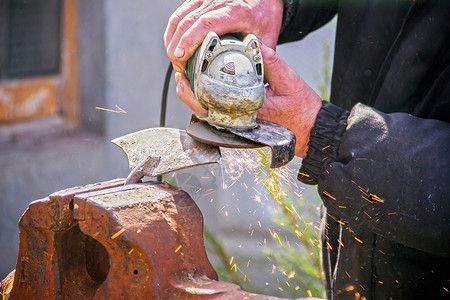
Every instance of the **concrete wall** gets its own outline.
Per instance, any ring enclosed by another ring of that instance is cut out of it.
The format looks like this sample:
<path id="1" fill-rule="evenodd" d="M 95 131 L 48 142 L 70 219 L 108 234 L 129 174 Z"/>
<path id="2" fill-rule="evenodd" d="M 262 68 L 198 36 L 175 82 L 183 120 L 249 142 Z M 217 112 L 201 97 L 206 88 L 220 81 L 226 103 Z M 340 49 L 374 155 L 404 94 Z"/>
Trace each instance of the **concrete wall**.
<path id="1" fill-rule="evenodd" d="M 114 0 L 95 1 L 79 0 L 79 46 L 81 113 L 83 128 L 79 133 L 49 138 L 29 145 L 0 145 L 0 280 L 15 267 L 19 236 L 17 223 L 21 215 L 31 201 L 44 197 L 59 189 L 127 176 L 128 169 L 126 155 L 108 141 L 112 138 L 144 128 L 159 126 L 161 92 L 168 62 L 163 45 L 162 37 L 168 18 L 181 1 L 147 0 L 120 1 Z M 282 295 L 273 280 L 272 265 L 264 251 L 264 240 L 270 242 L 268 229 L 278 226 L 271 221 L 271 212 L 273 204 L 270 200 L 255 202 L 255 190 L 262 190 L 252 170 L 241 170 L 247 166 L 234 163 L 243 154 L 238 151 L 225 151 L 223 156 L 236 158 L 211 167 L 202 167 L 177 172 L 173 178 L 194 198 L 204 214 L 205 222 L 223 242 L 228 254 L 238 260 L 238 265 L 251 283 L 259 292 Z M 318 66 L 322 64 L 322 47 L 320 42 L 324 37 L 333 43 L 334 34 L 332 25 L 301 43 L 279 47 L 279 51 L 311 85 L 315 85 Z M 191 112 L 177 99 L 173 79 L 169 95 L 166 123 L 168 127 L 183 128 L 188 124 Z M 299 185 L 291 189 L 295 193 L 301 193 L 313 203 L 317 200 L 314 189 Z M 116 104 L 124 110 L 126 114 L 111 113 L 95 109 L 96 106 L 114 109 Z M 290 166 L 294 178 L 300 162 L 297 158 Z M 239 181 L 232 176 L 242 171 Z M 256 233 L 251 235 L 249 228 L 255 229 Z"/>

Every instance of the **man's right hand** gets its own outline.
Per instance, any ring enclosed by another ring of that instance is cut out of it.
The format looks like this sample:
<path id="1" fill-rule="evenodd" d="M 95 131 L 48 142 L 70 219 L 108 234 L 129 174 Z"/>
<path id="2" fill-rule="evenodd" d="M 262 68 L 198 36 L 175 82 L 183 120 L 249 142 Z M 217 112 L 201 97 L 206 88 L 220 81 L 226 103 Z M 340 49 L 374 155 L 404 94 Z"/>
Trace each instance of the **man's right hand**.
<path id="1" fill-rule="evenodd" d="M 282 21 L 283 11 L 283 0 L 186 0 L 172 15 L 169 20 L 164 36 L 164 41 L 168 56 L 171 61 L 176 71 L 181 73 L 185 71 L 186 61 L 192 56 L 196 49 L 202 42 L 209 31 L 213 31 L 220 35 L 228 33 L 240 33 L 244 35 L 251 33 L 255 34 L 263 43 L 275 50 Z"/>

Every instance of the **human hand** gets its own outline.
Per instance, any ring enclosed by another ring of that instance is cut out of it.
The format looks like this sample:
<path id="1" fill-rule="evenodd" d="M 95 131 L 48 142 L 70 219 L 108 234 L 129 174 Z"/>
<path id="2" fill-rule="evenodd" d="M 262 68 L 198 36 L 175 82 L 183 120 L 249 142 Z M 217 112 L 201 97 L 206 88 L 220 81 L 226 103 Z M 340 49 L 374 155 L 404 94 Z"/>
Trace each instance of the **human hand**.
<path id="1" fill-rule="evenodd" d="M 312 88 L 309 87 L 298 74 L 283 61 L 273 49 L 261 44 L 261 49 L 264 65 L 265 80 L 269 84 L 266 88 L 264 104 L 258 113 L 258 118 L 274 122 L 290 129 L 296 136 L 296 142 L 295 155 L 304 158 L 306 155 L 311 130 L 314 126 L 317 115 L 322 105 L 322 101 Z"/>
<path id="2" fill-rule="evenodd" d="M 261 48 L 264 64 L 265 80 L 270 86 L 266 87 L 264 104 L 258 113 L 258 118 L 274 122 L 289 128 L 296 136 L 296 146 L 295 155 L 304 158 L 306 155 L 311 130 L 314 126 L 317 115 L 322 105 L 322 100 L 303 80 L 299 75 L 282 60 L 274 50 L 267 46 L 261 43 Z M 206 112 L 196 100 L 190 88 L 189 82 L 185 75 L 180 73 L 176 73 L 175 77 L 177 84 L 177 95 L 187 106 L 197 113 L 202 113 Z"/>
<path id="3" fill-rule="evenodd" d="M 170 18 L 164 34 L 164 41 L 168 56 L 177 72 L 181 73 L 185 70 L 186 62 L 193 54 L 196 49 L 202 42 L 210 30 L 216 32 L 219 36 L 228 33 L 240 33 L 244 35 L 251 33 L 255 34 L 260 40 L 271 48 L 275 49 L 277 42 L 282 20 L 283 10 L 283 4 L 282 0 L 186 0 L 172 15 Z"/>

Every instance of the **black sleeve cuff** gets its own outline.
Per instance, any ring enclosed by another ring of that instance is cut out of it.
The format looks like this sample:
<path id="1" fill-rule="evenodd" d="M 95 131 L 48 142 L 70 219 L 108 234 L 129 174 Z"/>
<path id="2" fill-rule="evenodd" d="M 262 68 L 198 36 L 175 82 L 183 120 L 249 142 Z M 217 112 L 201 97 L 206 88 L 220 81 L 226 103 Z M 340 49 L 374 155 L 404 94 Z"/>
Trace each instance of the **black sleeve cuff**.
<path id="1" fill-rule="evenodd" d="M 294 0 L 283 0 L 284 4 L 283 17 L 282 24 L 280 32 L 280 36 L 283 33 L 291 22 L 295 14 L 295 4 Z"/>
<path id="2" fill-rule="evenodd" d="M 323 101 L 323 105 L 318 114 L 315 125 L 311 131 L 311 135 L 309 141 L 307 154 L 298 173 L 298 180 L 304 183 L 313 185 L 318 183 L 319 177 L 322 173 L 324 167 L 337 160 L 338 151 L 342 136 L 346 128 L 349 112 L 337 106 L 326 101 Z"/>

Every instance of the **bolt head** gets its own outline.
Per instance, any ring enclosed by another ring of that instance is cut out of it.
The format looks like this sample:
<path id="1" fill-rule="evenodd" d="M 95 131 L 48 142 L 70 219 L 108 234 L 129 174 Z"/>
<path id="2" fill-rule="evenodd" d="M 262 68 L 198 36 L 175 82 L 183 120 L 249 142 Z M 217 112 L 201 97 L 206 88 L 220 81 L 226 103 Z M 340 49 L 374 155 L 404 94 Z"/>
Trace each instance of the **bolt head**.
<path id="1" fill-rule="evenodd" d="M 211 51 L 208 51 L 205 55 L 206 58 L 208 59 L 212 59 L 214 55 L 213 54 Z"/>

